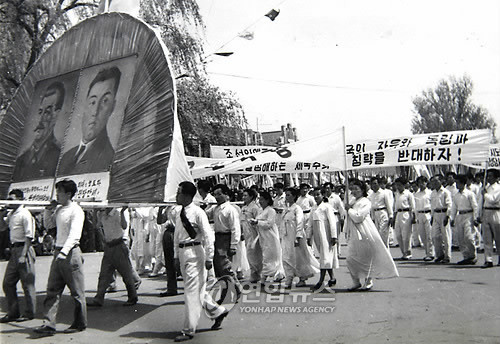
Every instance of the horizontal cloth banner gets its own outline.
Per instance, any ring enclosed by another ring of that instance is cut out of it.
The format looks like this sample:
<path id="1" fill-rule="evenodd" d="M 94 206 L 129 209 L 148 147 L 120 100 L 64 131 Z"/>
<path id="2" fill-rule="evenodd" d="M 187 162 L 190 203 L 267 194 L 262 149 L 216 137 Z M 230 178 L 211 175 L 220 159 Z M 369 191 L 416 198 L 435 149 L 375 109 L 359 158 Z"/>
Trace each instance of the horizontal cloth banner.
<path id="1" fill-rule="evenodd" d="M 488 160 L 487 162 L 470 164 L 463 164 L 469 167 L 471 167 L 479 169 L 500 169 L 500 144 L 493 144 L 489 146 L 489 153 Z"/>
<path id="2" fill-rule="evenodd" d="M 212 146 L 212 152 L 221 158 L 207 158 L 187 157 L 189 166 L 194 179 L 223 173 L 238 174 L 269 174 L 292 173 L 331 172 L 346 169 L 350 170 L 415 165 L 462 164 L 482 162 L 487 161 L 491 130 L 466 130 L 461 131 L 412 135 L 395 138 L 372 140 L 366 140 L 345 144 L 345 152 L 347 167 L 344 163 L 344 154 L 339 148 L 343 141 L 342 133 L 338 131 L 332 134 L 309 140 L 296 142 L 292 144 L 279 147 L 253 146 Z M 232 159 L 223 157 L 233 156 Z M 497 155 L 497 166 L 499 159 Z"/>
<path id="3" fill-rule="evenodd" d="M 491 132 L 488 128 L 483 130 L 470 130 L 447 132 L 412 135 L 389 139 L 366 140 L 346 145 L 347 165 L 349 169 L 358 169 L 389 166 L 428 165 L 453 164 L 478 163 L 485 162 L 488 158 Z"/>
<path id="4" fill-rule="evenodd" d="M 188 164 L 194 178 L 200 178 L 208 176 L 226 173 L 233 174 L 269 174 L 299 172 L 318 172 L 345 170 L 344 137 L 344 130 L 341 128 L 331 133 L 307 140 L 300 141 L 278 147 L 262 147 L 261 151 L 231 159 L 194 160 L 192 157 L 188 159 Z"/>

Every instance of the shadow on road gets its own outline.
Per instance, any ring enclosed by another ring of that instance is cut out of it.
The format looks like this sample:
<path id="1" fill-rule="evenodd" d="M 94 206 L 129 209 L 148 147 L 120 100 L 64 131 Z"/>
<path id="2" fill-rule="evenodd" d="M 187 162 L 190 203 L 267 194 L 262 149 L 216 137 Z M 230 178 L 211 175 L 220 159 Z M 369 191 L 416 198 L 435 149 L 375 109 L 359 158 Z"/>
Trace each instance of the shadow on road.
<path id="1" fill-rule="evenodd" d="M 179 331 L 159 332 L 154 332 L 138 331 L 120 335 L 120 337 L 125 338 L 149 339 L 168 339 L 173 340 L 181 333 L 180 329 Z M 198 329 L 196 330 L 196 334 L 202 333 L 205 332 L 214 332 L 209 328 L 205 328 L 207 329 Z"/>

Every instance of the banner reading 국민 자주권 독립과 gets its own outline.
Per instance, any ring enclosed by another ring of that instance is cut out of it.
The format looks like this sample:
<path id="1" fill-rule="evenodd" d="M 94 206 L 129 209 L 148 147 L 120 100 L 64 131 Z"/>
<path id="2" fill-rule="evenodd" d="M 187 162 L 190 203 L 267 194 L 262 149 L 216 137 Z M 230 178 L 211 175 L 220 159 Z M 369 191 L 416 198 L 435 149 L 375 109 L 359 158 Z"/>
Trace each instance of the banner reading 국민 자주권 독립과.
<path id="1" fill-rule="evenodd" d="M 361 169 L 392 166 L 455 164 L 467 164 L 478 163 L 487 161 L 489 152 L 489 145 L 491 138 L 491 132 L 488 128 L 478 130 L 470 130 L 424 134 L 412 135 L 396 138 L 360 141 L 353 143 L 346 144 L 347 169 Z"/>
<path id="2" fill-rule="evenodd" d="M 468 130 L 463 131 L 448 132 L 414 135 L 396 138 L 360 141 L 346 144 L 345 149 L 348 170 L 414 165 L 459 164 L 470 164 L 487 161 L 489 143 L 491 134 L 489 130 Z M 208 158 L 188 157 L 188 163 L 194 178 L 199 178 L 221 173 L 250 174 L 306 173 L 317 172 L 330 172 L 343 170 L 343 156 L 337 144 L 343 140 L 334 134 L 279 147 L 251 146 L 215 146 L 214 154 L 219 158 Z M 490 157 L 490 166 L 494 165 L 496 157 Z M 332 144 L 333 140 L 338 140 L 336 144 Z M 225 158 L 229 154 L 233 159 Z M 300 153 L 296 151 L 300 147 Z"/>

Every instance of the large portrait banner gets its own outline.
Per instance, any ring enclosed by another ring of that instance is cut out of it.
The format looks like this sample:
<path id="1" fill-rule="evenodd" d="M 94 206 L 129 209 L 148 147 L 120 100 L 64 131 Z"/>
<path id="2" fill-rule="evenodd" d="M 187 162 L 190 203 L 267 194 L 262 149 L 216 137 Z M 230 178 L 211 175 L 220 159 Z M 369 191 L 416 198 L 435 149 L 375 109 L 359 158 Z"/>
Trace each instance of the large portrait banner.
<path id="1" fill-rule="evenodd" d="M 45 200 L 54 198 L 54 183 L 64 178 L 72 178 L 78 185 L 77 200 L 140 203 L 158 203 L 172 198 L 173 185 L 190 177 L 183 153 L 182 138 L 176 112 L 175 87 L 166 48 L 158 34 L 150 27 L 138 19 L 122 13 L 106 13 L 88 19 L 71 28 L 52 44 L 33 66 L 17 91 L 0 125 L 0 198 L 5 198 L 10 189 L 19 188 L 25 191 L 26 199 Z"/>

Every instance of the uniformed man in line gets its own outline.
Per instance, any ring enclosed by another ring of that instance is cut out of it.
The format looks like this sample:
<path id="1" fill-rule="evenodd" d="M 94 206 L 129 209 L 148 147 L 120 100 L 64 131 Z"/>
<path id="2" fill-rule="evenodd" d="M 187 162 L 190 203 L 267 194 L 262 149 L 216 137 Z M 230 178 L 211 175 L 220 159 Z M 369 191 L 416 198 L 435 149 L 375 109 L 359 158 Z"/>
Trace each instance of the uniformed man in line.
<path id="1" fill-rule="evenodd" d="M 458 189 L 456 185 L 456 180 L 457 174 L 451 171 L 446 173 L 445 178 L 445 182 L 444 184 L 446 189 L 450 192 L 452 198 L 452 202 L 453 204 L 454 196 L 458 193 Z M 459 244 L 457 230 L 454 225 L 453 226 L 450 222 L 451 234 L 451 240 L 452 250 L 458 250 L 459 248 Z"/>
<path id="2" fill-rule="evenodd" d="M 456 184 L 458 191 L 453 197 L 451 216 L 450 217 L 451 221 L 450 224 L 456 228 L 456 233 L 460 249 L 462 252 L 464 259 L 456 263 L 460 265 L 476 264 L 477 260 L 475 241 L 475 231 L 474 227 L 477 223 L 478 213 L 478 208 L 476 198 L 472 191 L 466 189 L 467 177 L 464 175 L 458 175 L 456 178 Z"/>
<path id="3" fill-rule="evenodd" d="M 401 260 L 409 260 L 412 256 L 411 248 L 412 230 L 412 225 L 414 221 L 415 202 L 413 194 L 404 187 L 407 183 L 406 179 L 401 177 L 396 179 L 394 183 L 397 191 L 395 195 L 394 210 L 395 215 L 394 222 L 394 230 L 402 255 Z"/>
<path id="4" fill-rule="evenodd" d="M 202 308 L 209 317 L 216 320 L 211 329 L 219 329 L 228 312 L 224 307 L 217 304 L 206 291 L 207 270 L 212 269 L 214 252 L 214 233 L 209 223 L 206 213 L 198 206 L 193 203 L 193 199 L 196 193 L 196 188 L 194 184 L 186 181 L 180 183 L 177 191 L 176 202 L 183 207 L 176 216 L 176 222 L 174 236 L 174 242 L 175 258 L 180 266 L 184 282 L 185 312 L 184 327 L 181 334 L 175 338 L 176 343 L 192 339 L 195 334 Z"/>
<path id="5" fill-rule="evenodd" d="M 450 191 L 446 190 L 443 186 L 442 182 L 444 177 L 441 175 L 436 175 L 431 178 L 430 185 L 433 190 L 431 194 L 431 229 L 436 258 L 433 262 L 438 263 L 449 263 L 451 258 L 451 230 L 449 220 L 452 204 L 452 199 Z"/>
<path id="6" fill-rule="evenodd" d="M 390 196 L 385 190 L 380 187 L 380 182 L 378 177 L 372 177 L 370 181 L 371 181 L 371 186 L 373 193 L 368 197 L 371 202 L 372 207 L 371 212 L 373 220 L 382 240 L 387 248 L 389 246 L 389 227 L 392 222 L 393 216 L 393 203 L 391 199 L 392 195 Z"/>
<path id="7" fill-rule="evenodd" d="M 9 228 L 11 245 L 10 256 L 5 272 L 3 283 L 3 288 L 7 301 L 8 307 L 8 311 L 6 315 L 0 319 L 1 323 L 15 321 L 19 322 L 33 319 L 35 315 L 36 300 L 35 279 L 35 252 L 31 244 L 35 233 L 34 220 L 30 212 L 22 205 L 12 205 L 8 207 L 11 211 L 4 220 L 7 209 L 0 210 L 0 226 Z M 19 303 L 17 293 L 17 284 L 20 279 L 23 288 L 26 306 L 23 314 L 20 313 Z M 24 193 L 18 189 L 14 189 L 9 192 L 8 200 L 24 200 Z"/>
<path id="8" fill-rule="evenodd" d="M 483 205 L 482 210 L 482 226 L 484 245 L 484 250 L 485 262 L 482 268 L 489 268 L 493 267 L 493 240 L 495 243 L 498 255 L 499 255 L 500 247 L 500 187 L 499 180 L 500 174 L 498 170 L 492 169 L 487 171 L 487 185 L 484 189 L 482 198 L 485 200 L 481 201 Z M 499 256 L 498 265 L 500 265 L 500 256 Z"/>
<path id="9" fill-rule="evenodd" d="M 428 180 L 426 176 L 419 176 L 416 181 L 419 188 L 414 194 L 416 210 L 416 230 L 419 234 L 424 246 L 425 252 L 424 261 L 432 261 L 434 258 L 434 249 L 431 232 L 431 197 L 432 191 L 427 188 Z"/>

